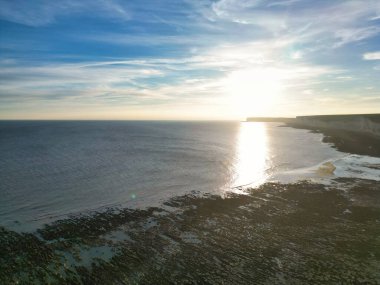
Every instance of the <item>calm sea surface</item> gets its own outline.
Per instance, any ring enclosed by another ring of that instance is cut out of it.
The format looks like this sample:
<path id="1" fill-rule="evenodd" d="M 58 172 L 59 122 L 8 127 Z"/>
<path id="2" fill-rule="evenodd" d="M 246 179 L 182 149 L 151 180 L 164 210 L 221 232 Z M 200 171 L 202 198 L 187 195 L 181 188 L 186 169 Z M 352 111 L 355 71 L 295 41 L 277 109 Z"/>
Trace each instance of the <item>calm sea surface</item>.
<path id="1" fill-rule="evenodd" d="M 206 122 L 142 122 L 120 121 L 50 121 L 8 122 L 2 121 L 0 127 L 0 224 L 12 228 L 21 226 L 25 229 L 32 229 L 42 224 L 67 215 L 114 206 L 137 206 L 157 204 L 170 197 L 194 191 L 222 194 L 226 191 L 240 189 L 239 186 L 255 186 L 271 179 L 287 176 L 302 178 L 306 169 L 312 168 L 328 160 L 335 160 L 345 156 L 321 141 L 322 135 L 309 133 L 308 131 L 284 127 L 274 123 Z"/>

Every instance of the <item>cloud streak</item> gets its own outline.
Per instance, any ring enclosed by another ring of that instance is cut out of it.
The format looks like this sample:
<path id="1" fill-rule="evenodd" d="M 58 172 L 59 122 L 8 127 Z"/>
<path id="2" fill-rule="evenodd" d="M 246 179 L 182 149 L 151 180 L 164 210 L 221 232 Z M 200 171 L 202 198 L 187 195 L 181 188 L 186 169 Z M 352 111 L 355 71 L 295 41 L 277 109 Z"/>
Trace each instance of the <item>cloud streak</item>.
<path id="1" fill-rule="evenodd" d="M 380 60 L 380 51 L 376 51 L 378 52 L 371 52 L 363 54 L 363 59 L 366 60 Z"/>
<path id="2" fill-rule="evenodd" d="M 61 16 L 73 15 L 72 16 L 87 14 L 87 15 L 91 15 L 95 13 L 101 17 L 114 18 L 121 20 L 128 20 L 131 18 L 129 13 L 118 1 L 112 0 L 107 1 L 99 0 L 85 0 L 81 1 L 67 0 L 54 1 L 44 0 L 29 1 L 25 0 L 10 1 L 4 0 L 0 0 L 0 17 L 3 19 L 20 24 L 37 27 L 47 25 L 55 21 Z"/>

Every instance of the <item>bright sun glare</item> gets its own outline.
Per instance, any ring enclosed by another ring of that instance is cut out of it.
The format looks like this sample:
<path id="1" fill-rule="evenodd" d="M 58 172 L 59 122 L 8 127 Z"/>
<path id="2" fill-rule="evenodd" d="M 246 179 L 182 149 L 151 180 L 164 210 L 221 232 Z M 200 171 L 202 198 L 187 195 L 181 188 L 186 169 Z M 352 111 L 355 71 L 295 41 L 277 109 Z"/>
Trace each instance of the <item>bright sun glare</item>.
<path id="1" fill-rule="evenodd" d="M 249 115 L 258 116 L 265 115 L 271 108 L 274 102 L 281 92 L 283 88 L 283 74 L 278 70 L 270 68 L 264 68 L 260 69 L 248 69 L 232 71 L 225 81 L 225 87 L 233 107 L 243 116 L 251 116 Z"/>
<path id="2" fill-rule="evenodd" d="M 255 187 L 259 185 L 267 179 L 266 170 L 268 167 L 267 162 L 268 150 L 267 135 L 266 128 L 264 123 L 254 123 L 242 122 L 240 125 L 240 130 L 237 142 L 236 164 L 235 165 L 236 178 L 234 182 L 234 187 L 248 185 Z"/>

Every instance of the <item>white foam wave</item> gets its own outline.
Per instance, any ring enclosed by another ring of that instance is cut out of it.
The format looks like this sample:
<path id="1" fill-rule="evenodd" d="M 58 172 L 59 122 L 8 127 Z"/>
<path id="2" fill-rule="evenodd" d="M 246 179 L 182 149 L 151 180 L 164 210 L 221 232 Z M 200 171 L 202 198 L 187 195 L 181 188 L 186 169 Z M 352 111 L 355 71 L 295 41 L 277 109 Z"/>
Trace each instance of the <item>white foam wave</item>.
<path id="1" fill-rule="evenodd" d="M 302 168 L 273 174 L 268 181 L 274 181 L 282 183 L 290 183 L 302 180 L 311 180 L 317 182 L 326 183 L 328 184 L 331 179 L 338 178 L 356 178 L 380 181 L 380 158 L 360 155 L 348 155 L 346 156 L 325 161 L 313 167 Z"/>
<path id="2" fill-rule="evenodd" d="M 336 168 L 334 175 L 338 177 L 351 178 L 356 178 L 374 180 L 380 181 L 380 158 L 376 157 L 365 156 L 359 155 L 348 155 L 333 162 Z"/>

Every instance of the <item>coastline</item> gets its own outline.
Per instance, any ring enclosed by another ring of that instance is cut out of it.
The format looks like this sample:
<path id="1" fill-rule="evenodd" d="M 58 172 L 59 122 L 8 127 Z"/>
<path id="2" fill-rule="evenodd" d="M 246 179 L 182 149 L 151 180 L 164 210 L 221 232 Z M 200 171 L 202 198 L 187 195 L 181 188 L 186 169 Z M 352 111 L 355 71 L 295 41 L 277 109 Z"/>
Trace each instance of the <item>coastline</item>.
<path id="1" fill-rule="evenodd" d="M 376 284 L 380 282 L 380 220 L 380 181 L 352 178 L 332 178 L 330 185 L 304 181 L 286 184 L 268 182 L 256 188 L 249 188 L 245 194 L 230 193 L 225 197 L 196 193 L 174 197 L 164 202 L 162 206 L 143 209 L 114 208 L 85 215 L 75 215 L 46 225 L 31 233 L 13 231 L 0 226 L 0 283 L 9 284 L 24 283 L 85 284 L 184 284 L 279 284 L 336 283 L 355 284 L 359 283 Z M 324 129 L 288 124 L 283 127 L 301 128 L 324 134 L 323 141 L 344 152 L 376 156 L 380 156 L 378 140 L 369 135 L 341 130 Z"/>
<path id="2" fill-rule="evenodd" d="M 352 114 L 350 115 L 326 115 L 304 116 L 298 116 L 294 118 L 280 117 L 249 117 L 245 120 L 248 122 L 276 122 L 283 123 L 285 126 L 300 129 L 306 129 L 316 133 L 321 133 L 324 135 L 323 142 L 332 144 L 334 148 L 340 151 L 352 154 L 365 155 L 380 157 L 380 114 Z"/>
<path id="3" fill-rule="evenodd" d="M 58 221 L 41 229 L 36 233 L 16 233 L 0 227 L 0 280 L 5 284 L 22 283 L 89 284 L 220 284 L 224 282 L 230 284 L 297 284 L 314 283 L 377 284 L 380 280 L 380 242 L 377 238 L 380 234 L 380 192 L 380 182 L 357 179 L 336 179 L 334 187 L 306 182 L 290 184 L 267 183 L 257 188 L 249 189 L 246 195 L 231 193 L 227 198 L 211 195 L 199 196 L 191 194 L 170 199 L 162 208 L 151 208 L 144 210 L 116 209 L 90 216 L 80 216 Z"/>
<path id="4" fill-rule="evenodd" d="M 309 131 L 323 134 L 323 142 L 327 143 L 331 143 L 333 147 L 342 152 L 351 153 L 349 154 L 367 155 L 376 157 L 380 157 L 380 137 L 368 133 L 357 131 L 352 131 L 340 129 L 312 127 L 292 122 L 294 123 L 287 123 L 283 126 L 295 128 L 310 130 Z"/>

